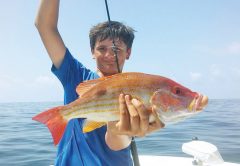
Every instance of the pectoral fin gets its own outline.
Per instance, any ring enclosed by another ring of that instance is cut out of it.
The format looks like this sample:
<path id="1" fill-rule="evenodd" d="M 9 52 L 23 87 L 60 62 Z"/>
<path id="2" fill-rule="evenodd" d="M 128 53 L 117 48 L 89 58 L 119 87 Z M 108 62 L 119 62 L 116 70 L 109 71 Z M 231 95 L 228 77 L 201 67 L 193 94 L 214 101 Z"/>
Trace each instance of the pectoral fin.
<path id="1" fill-rule="evenodd" d="M 107 124 L 105 123 L 107 122 L 100 122 L 90 121 L 86 121 L 83 128 L 83 133 L 90 132 Z"/>

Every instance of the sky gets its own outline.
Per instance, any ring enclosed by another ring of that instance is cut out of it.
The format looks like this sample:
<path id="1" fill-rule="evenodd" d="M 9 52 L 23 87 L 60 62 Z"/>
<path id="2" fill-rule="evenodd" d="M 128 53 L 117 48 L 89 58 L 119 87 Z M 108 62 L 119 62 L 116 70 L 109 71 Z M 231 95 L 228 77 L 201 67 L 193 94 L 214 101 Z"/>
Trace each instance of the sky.
<path id="1" fill-rule="evenodd" d="M 240 0 L 203 0 L 199 1 L 187 0 L 172 0 L 168 1 L 162 0 L 150 0 L 146 1 L 132 0 L 108 0 L 111 19 L 122 22 L 132 27 L 136 30 L 136 37 L 133 46 L 130 60 L 126 61 L 124 71 L 141 72 L 160 75 L 170 78 L 191 89 L 209 96 L 210 99 L 231 99 L 240 98 L 240 12 L 239 8 L 240 4 Z M 40 0 L 23 1 L 17 0 L 0 1 L 0 102 L 27 102 L 50 101 L 63 101 L 63 91 L 62 86 L 55 76 L 50 72 L 51 62 L 34 25 L 34 21 Z M 91 56 L 88 36 L 89 30 L 92 26 L 100 22 L 107 20 L 107 17 L 104 0 L 62 0 L 60 6 L 59 22 L 58 27 L 65 44 L 76 58 L 89 68 L 95 71 L 95 62 Z"/>

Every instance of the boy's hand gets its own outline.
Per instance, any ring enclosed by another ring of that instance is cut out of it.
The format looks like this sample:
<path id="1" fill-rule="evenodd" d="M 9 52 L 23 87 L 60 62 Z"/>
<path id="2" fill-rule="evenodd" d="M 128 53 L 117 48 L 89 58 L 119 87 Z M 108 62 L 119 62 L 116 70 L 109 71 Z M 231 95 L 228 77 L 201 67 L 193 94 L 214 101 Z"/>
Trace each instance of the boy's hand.
<path id="1" fill-rule="evenodd" d="M 120 110 L 120 120 L 117 122 L 108 122 L 107 126 L 108 128 L 108 132 L 111 132 L 112 134 L 121 135 L 127 135 L 131 137 L 134 136 L 142 137 L 152 132 L 164 127 L 164 125 L 160 120 L 155 110 L 150 111 L 145 107 L 143 103 L 136 99 L 132 99 L 129 95 L 120 94 L 119 98 Z M 155 117 L 155 121 L 153 123 L 149 123 L 149 119 L 150 113 L 151 111 L 154 117 Z"/>

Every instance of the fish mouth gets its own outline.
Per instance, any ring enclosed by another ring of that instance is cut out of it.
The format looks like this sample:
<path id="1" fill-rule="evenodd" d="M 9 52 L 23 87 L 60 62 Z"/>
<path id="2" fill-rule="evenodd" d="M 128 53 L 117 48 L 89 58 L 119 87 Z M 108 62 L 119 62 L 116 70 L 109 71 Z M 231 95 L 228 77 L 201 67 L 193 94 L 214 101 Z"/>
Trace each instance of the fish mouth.
<path id="1" fill-rule="evenodd" d="M 208 97 L 205 95 L 198 94 L 196 98 L 194 98 L 190 104 L 189 103 L 188 110 L 193 111 L 199 111 L 203 110 L 208 103 Z"/>
<path id="2" fill-rule="evenodd" d="M 191 102 L 188 107 L 182 110 L 175 111 L 173 110 L 164 111 L 160 110 L 159 113 L 159 117 L 161 121 L 165 124 L 170 124 L 178 122 L 190 117 L 191 117 L 201 112 L 203 109 L 208 103 L 208 97 L 204 95 L 198 94 L 197 92 L 196 96 Z"/>

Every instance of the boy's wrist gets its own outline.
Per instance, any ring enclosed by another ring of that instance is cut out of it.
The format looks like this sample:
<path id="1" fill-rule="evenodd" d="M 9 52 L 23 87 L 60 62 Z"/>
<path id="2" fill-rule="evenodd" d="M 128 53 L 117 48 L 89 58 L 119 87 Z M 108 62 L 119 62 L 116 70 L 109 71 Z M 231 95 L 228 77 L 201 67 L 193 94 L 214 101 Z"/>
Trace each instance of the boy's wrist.
<path id="1" fill-rule="evenodd" d="M 105 139 L 106 143 L 110 149 L 117 151 L 117 150 L 121 150 L 129 146 L 131 142 L 132 138 L 127 135 L 122 135 L 116 134 L 110 131 L 107 131 L 105 135 Z"/>

